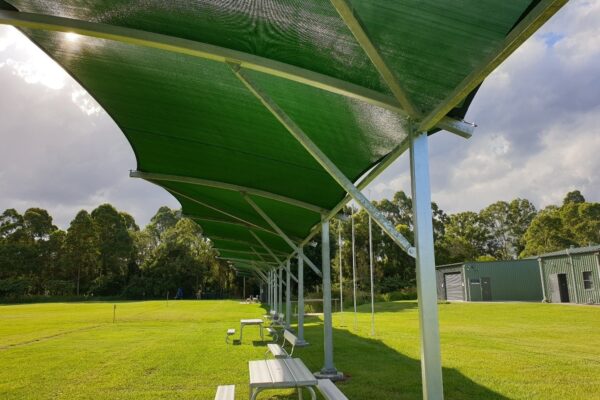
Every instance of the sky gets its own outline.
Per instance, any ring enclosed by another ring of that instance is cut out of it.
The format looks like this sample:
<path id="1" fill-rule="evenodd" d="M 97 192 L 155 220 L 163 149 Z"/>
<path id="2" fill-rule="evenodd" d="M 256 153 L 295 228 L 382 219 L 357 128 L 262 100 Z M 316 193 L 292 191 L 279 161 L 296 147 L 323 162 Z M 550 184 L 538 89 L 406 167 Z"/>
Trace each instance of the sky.
<path id="1" fill-rule="evenodd" d="M 494 72 L 486 80 L 475 98 L 465 119 L 478 125 L 473 138 L 466 140 L 444 131 L 432 136 L 430 142 L 432 199 L 446 212 L 477 211 L 496 201 L 527 198 L 539 208 L 560 203 L 568 191 L 580 189 L 588 201 L 600 201 L 600 0 L 571 0 L 568 4 Z M 13 28 L 0 25 L 0 212 L 11 207 L 23 212 L 31 206 L 48 209 L 58 227 L 65 228 L 80 209 L 91 210 L 106 201 L 133 215 L 140 226 L 144 226 L 160 206 L 179 207 L 178 202 L 164 190 L 143 180 L 129 178 L 128 171 L 136 168 L 135 157 L 124 136 L 110 118 L 81 87 L 50 59 Z M 409 160 L 406 153 L 365 190 L 372 199 L 391 197 L 398 189 L 410 193 Z"/>

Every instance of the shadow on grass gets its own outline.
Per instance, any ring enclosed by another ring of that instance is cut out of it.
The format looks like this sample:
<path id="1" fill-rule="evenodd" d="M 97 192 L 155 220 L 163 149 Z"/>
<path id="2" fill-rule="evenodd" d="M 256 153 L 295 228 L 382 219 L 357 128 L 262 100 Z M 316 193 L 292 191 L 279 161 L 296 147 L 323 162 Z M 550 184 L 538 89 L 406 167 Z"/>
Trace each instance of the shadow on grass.
<path id="1" fill-rule="evenodd" d="M 338 383 L 339 388 L 351 399 L 422 399 L 421 378 L 421 366 L 419 360 L 409 357 L 388 346 L 379 340 L 358 336 L 346 330 L 334 329 L 334 358 L 336 367 L 348 377 L 346 381 Z M 507 400 L 508 398 L 478 384 L 454 369 L 448 368 L 443 368 L 443 372 L 445 399 L 458 400 L 474 399 Z M 300 348 L 293 355 L 301 358 L 312 371 L 316 372 L 322 367 L 323 357 L 323 330 L 321 324 L 310 324 L 305 327 L 305 338 L 312 344 L 308 347 Z"/>
<path id="2" fill-rule="evenodd" d="M 402 301 L 380 302 L 375 302 L 375 313 L 395 312 L 393 313 L 416 309 L 418 304 L 416 300 L 414 301 Z M 358 306 L 357 309 L 357 313 L 371 313 L 371 303 L 365 303 Z M 352 312 L 354 311 L 353 307 L 343 309 L 346 312 Z"/>

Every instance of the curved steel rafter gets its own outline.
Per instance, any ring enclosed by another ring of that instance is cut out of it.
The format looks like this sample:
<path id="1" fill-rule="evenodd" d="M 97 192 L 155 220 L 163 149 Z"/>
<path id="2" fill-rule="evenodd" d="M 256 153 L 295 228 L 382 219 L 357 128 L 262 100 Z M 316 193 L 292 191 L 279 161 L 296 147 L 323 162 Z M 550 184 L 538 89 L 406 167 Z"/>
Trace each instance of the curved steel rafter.
<path id="1" fill-rule="evenodd" d="M 327 209 L 295 199 L 280 195 L 261 190 L 233 184 L 209 180 L 197 178 L 173 175 L 136 171 L 130 171 L 130 177 L 139 178 L 151 181 L 155 181 L 178 182 L 201 186 L 221 189 L 238 192 L 242 191 L 248 194 L 265 198 L 281 202 L 309 210 L 319 214 L 323 214 L 329 212 Z"/>
<path id="2" fill-rule="evenodd" d="M 146 47 L 177 53 L 224 63 L 234 63 L 246 69 L 260 72 L 306 85 L 354 99 L 395 112 L 403 116 L 409 115 L 394 97 L 336 78 L 292 65 L 247 53 L 186 39 L 135 29 L 99 23 L 48 15 L 15 11 L 0 10 L 0 24 L 12 25 L 16 27 L 61 32 L 69 32 L 81 35 Z M 435 122 L 437 127 L 465 137 L 470 137 L 474 125 L 448 117 L 444 117 Z"/>

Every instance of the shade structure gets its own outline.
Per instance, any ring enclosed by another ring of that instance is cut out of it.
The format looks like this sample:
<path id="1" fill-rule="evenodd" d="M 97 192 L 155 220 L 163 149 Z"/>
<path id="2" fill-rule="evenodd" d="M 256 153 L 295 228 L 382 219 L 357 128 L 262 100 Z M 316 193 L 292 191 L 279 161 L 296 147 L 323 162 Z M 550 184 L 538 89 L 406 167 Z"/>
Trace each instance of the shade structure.
<path id="1" fill-rule="evenodd" d="M 563 0 L 472 0 L 450 1 L 426 0 L 198 0 L 194 1 L 124 0 L 0 0 L 0 23 L 15 25 L 81 83 L 116 122 L 135 151 L 137 166 L 132 174 L 166 188 L 181 203 L 183 213 L 199 223 L 223 256 L 245 271 L 290 259 L 299 244 L 305 244 L 321 225 L 350 200 L 348 185 L 342 187 L 343 178 L 360 189 L 407 149 L 416 132 L 434 133 L 442 129 L 469 137 L 472 126 L 461 121 L 482 80 L 567 1 Z M 307 150 L 307 139 L 338 169 L 333 174 Z M 428 182 L 414 186 L 428 208 Z M 427 155 L 426 142 L 414 154 Z M 428 170 L 421 167 L 421 176 L 428 176 Z M 293 132 L 304 134 L 304 143 Z M 427 263 L 434 266 L 432 254 Z"/>
<path id="2" fill-rule="evenodd" d="M 138 171 L 155 174 L 146 178 L 170 191 L 182 205 L 184 213 L 197 220 L 219 248 L 227 249 L 228 243 L 217 238 L 235 239 L 259 245 L 247 232 L 254 229 L 275 250 L 291 253 L 292 249 L 283 240 L 265 231 L 272 229 L 248 205 L 236 190 L 181 181 L 191 177 L 236 186 L 250 195 L 292 239 L 301 240 L 307 237 L 325 212 L 335 209 L 347 194 L 234 75 L 226 61 L 250 65 L 248 74 L 310 137 L 353 183 L 407 139 L 408 120 L 429 122 L 432 133 L 444 115 L 461 120 L 486 70 L 468 85 L 466 81 L 506 48 L 507 37 L 525 21 L 533 29 L 555 12 L 564 1 L 524 1 L 470 0 L 458 2 L 365 0 L 348 2 L 319 0 L 291 1 L 125 1 L 72 1 L 9 0 L 0 2 L 3 22 L 15 24 L 89 91 L 122 129 L 135 152 Z M 461 87 L 465 95 L 459 98 L 453 95 Z M 253 190 L 261 191 L 270 197 L 252 195 Z M 161 179 L 165 174 L 180 181 Z M 299 201 L 313 207 L 298 207 Z"/>

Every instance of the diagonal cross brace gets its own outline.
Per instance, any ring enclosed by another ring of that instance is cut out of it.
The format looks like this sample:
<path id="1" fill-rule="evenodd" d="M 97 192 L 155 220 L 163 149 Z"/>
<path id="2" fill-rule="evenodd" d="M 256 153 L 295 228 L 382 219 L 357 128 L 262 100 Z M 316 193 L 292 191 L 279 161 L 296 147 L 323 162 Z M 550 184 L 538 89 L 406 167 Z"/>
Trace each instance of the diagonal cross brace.
<path id="1" fill-rule="evenodd" d="M 255 236 L 256 239 L 260 241 L 261 245 L 266 249 L 275 261 L 279 264 L 283 264 L 283 263 L 270 249 L 270 248 L 263 243 L 258 236 Z M 261 254 L 258 252 L 252 247 L 251 246 L 252 251 L 263 261 L 265 261 Z M 297 278 L 290 271 L 291 278 L 293 278 L 297 284 L 298 281 Z"/>
<path id="2" fill-rule="evenodd" d="M 245 85 L 281 123 L 303 146 L 315 159 L 347 193 L 351 195 L 353 199 L 365 209 L 365 210 L 373 219 L 392 239 L 398 245 L 412 257 L 416 257 L 416 250 L 406 238 L 398 232 L 395 228 L 385 217 L 318 147 L 286 113 L 242 71 L 239 65 L 230 65 L 233 71 L 236 75 Z M 277 230 L 275 226 L 271 225 L 273 229 Z M 297 245 L 292 247 L 296 249 Z"/>
<path id="3" fill-rule="evenodd" d="M 408 115 L 412 117 L 418 117 L 420 113 L 415 107 L 409 98 L 407 93 L 398 80 L 383 58 L 375 45 L 368 36 L 347 0 L 330 0 L 330 1 L 348 28 L 354 36 L 361 47 L 367 55 L 390 89 L 394 96 Z"/>
<path id="4" fill-rule="evenodd" d="M 298 247 L 279 227 L 246 193 L 242 193 L 243 197 L 268 224 L 283 238 L 294 251 L 294 252 L 298 252 Z M 322 273 L 307 256 L 302 253 L 302 257 L 318 276 L 322 278 Z M 259 237 L 256 235 L 254 236 L 257 238 Z"/>

